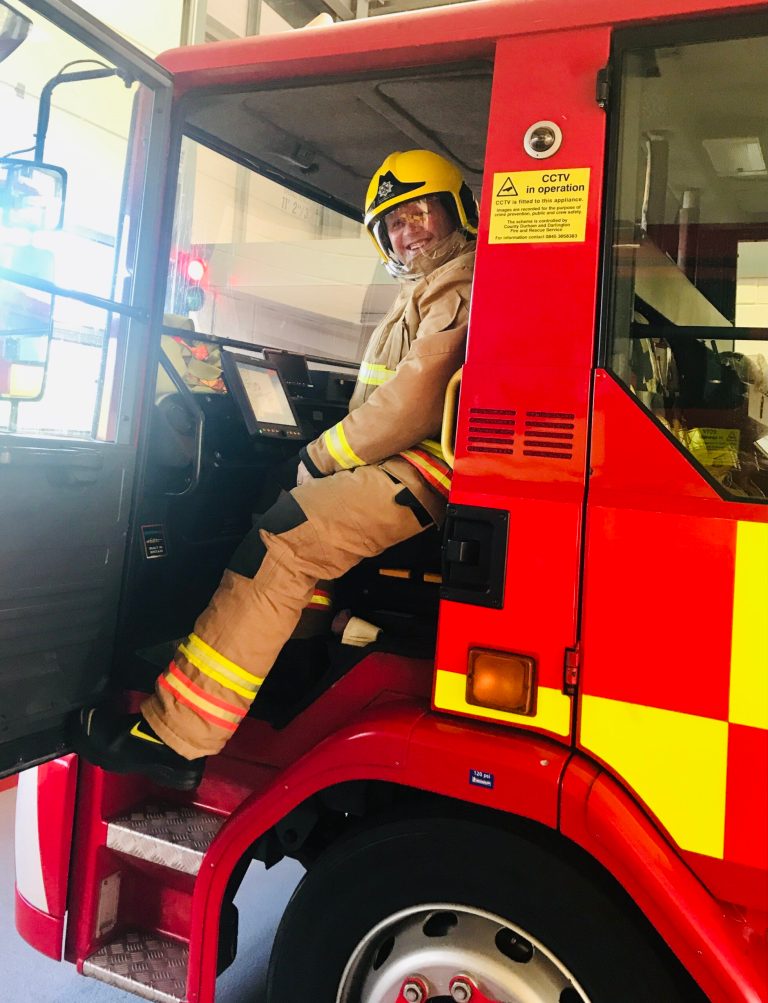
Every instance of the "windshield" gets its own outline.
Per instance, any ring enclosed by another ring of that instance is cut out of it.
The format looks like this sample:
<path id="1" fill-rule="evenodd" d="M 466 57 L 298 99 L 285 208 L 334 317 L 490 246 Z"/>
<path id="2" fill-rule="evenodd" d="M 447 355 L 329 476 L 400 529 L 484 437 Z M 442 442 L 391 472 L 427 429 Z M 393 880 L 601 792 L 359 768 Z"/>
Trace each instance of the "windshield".
<path id="1" fill-rule="evenodd" d="M 370 333 L 392 303 L 397 290 L 362 224 L 252 171 L 186 136 L 182 148 L 165 313 L 187 320 L 186 329 L 221 338 L 353 362 L 359 361 Z"/>

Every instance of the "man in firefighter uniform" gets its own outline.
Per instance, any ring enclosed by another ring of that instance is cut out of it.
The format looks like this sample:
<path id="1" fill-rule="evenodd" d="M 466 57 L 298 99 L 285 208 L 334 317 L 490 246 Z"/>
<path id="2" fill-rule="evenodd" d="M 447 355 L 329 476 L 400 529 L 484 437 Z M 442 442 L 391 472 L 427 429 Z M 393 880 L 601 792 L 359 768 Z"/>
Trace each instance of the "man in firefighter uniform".
<path id="1" fill-rule="evenodd" d="M 444 395 L 450 378 L 463 363 L 474 256 L 478 206 L 456 166 L 430 151 L 418 150 L 391 154 L 374 175 L 366 195 L 365 224 L 390 271 L 402 281 L 395 304 L 370 338 L 347 416 L 301 450 L 296 488 L 281 495 L 237 548 L 210 603 L 141 707 L 141 714 L 118 715 L 103 706 L 82 711 L 74 747 L 93 763 L 117 772 L 139 772 L 170 786 L 190 790 L 200 781 L 205 757 L 219 752 L 245 716 L 264 679 L 311 599 L 319 581 L 338 578 L 362 559 L 373 556 L 443 520 L 451 473 L 439 446 Z"/>

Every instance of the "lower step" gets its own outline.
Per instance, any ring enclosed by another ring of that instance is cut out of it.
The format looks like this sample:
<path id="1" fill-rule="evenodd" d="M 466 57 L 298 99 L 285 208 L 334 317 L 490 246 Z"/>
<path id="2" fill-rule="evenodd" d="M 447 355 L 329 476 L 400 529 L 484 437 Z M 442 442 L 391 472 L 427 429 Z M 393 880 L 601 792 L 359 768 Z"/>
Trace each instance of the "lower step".
<path id="1" fill-rule="evenodd" d="M 186 991 L 188 960 L 188 945 L 166 937 L 144 932 L 129 932 L 121 935 L 88 958 L 83 964 L 83 974 L 101 981 L 145 999 L 162 1003 L 183 1003 L 186 999 Z"/>

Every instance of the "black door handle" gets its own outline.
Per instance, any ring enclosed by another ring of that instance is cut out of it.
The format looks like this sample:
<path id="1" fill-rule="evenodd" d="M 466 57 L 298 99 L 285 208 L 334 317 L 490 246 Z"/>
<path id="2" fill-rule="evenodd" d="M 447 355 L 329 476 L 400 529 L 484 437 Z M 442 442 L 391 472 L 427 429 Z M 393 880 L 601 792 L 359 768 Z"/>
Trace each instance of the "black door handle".
<path id="1" fill-rule="evenodd" d="M 506 510 L 449 504 L 447 508 L 443 552 L 443 582 L 440 593 L 442 599 L 496 608 L 503 607 L 504 588 L 508 543 L 509 514 Z"/>

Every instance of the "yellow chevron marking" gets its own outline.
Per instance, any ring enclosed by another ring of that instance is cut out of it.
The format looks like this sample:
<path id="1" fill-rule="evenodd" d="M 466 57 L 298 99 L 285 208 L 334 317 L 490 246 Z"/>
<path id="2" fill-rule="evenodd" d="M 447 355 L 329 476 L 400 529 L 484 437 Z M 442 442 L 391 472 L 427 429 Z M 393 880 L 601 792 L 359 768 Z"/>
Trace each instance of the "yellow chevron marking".
<path id="1" fill-rule="evenodd" d="M 580 740 L 584 747 L 604 761 L 633 788 L 683 849 L 721 859 L 724 854 L 728 735 L 728 722 L 584 694 L 581 704 Z"/>
<path id="2" fill-rule="evenodd" d="M 436 708 L 451 711 L 457 711 L 477 717 L 507 722 L 522 727 L 542 729 L 564 737 L 570 735 L 571 700 L 558 689 L 538 686 L 536 697 L 536 716 L 521 715 L 477 706 L 466 701 L 466 676 L 462 673 L 449 672 L 444 670 L 437 670 L 434 702 Z"/>
<path id="3" fill-rule="evenodd" d="M 738 522 L 737 527 L 731 658 L 729 722 L 768 730 L 768 523 Z"/>

